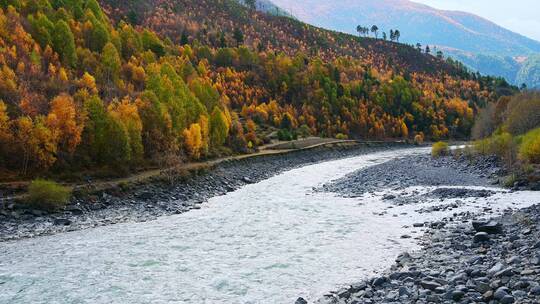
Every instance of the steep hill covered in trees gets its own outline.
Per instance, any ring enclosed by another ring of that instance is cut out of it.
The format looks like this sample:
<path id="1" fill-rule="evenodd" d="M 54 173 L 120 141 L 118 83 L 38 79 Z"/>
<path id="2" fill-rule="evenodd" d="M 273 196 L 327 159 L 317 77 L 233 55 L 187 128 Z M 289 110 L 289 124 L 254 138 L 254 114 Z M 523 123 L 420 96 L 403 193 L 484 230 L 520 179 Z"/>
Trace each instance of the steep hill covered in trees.
<path id="1" fill-rule="evenodd" d="M 248 152 L 267 140 L 265 129 L 279 130 L 281 138 L 310 134 L 333 137 L 368 138 L 439 138 L 468 136 L 477 107 L 513 90 L 502 81 L 468 74 L 456 64 L 445 62 L 406 46 L 372 39 L 361 39 L 316 28 L 285 17 L 275 17 L 252 11 L 232 0 L 170 1 L 104 1 L 104 11 L 96 0 L 1 0 L 0 5 L 0 171 L 3 179 L 17 175 L 39 175 L 51 172 L 68 172 L 101 168 L 130 169 L 149 163 L 162 165 L 178 159 L 194 160 L 223 154 Z"/>
<path id="2" fill-rule="evenodd" d="M 150 28 L 176 43 L 197 42 L 217 48 L 226 46 L 233 47 L 239 45 L 234 33 L 238 31 L 242 33 L 242 44 L 256 50 L 283 52 L 292 57 L 300 52 L 309 56 L 318 56 L 327 61 L 342 56 L 353 56 L 382 69 L 390 69 L 396 65 L 410 72 L 457 73 L 461 71 L 431 56 L 424 56 L 413 48 L 380 40 L 370 39 L 362 39 L 349 35 L 318 28 L 291 18 L 274 16 L 251 11 L 236 1 L 228 0 L 139 0 L 135 1 L 125 0 L 116 1 L 110 0 L 101 0 L 105 8 L 116 21 L 127 19 L 144 27 Z"/>

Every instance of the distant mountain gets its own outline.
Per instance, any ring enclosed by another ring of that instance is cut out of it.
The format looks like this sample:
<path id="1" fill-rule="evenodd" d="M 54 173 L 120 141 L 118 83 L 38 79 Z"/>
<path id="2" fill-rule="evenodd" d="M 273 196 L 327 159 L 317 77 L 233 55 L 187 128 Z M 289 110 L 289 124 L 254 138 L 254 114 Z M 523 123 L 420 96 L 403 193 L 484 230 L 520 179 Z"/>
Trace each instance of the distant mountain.
<path id="1" fill-rule="evenodd" d="M 523 83 L 528 84 L 530 88 L 540 88 L 540 53 L 535 55 L 531 56 L 523 63 L 521 68 L 517 75 L 516 79 L 516 83 Z"/>
<path id="2" fill-rule="evenodd" d="M 489 75 L 495 75 L 503 77 L 511 82 L 516 83 L 515 79 L 518 72 L 521 68 L 521 63 L 517 61 L 514 57 L 506 56 L 491 55 L 482 53 L 476 53 L 466 52 L 454 49 L 449 49 L 441 48 L 446 55 L 454 58 L 465 64 L 465 65 L 474 70 L 480 71 L 484 74 Z"/>
<path id="3" fill-rule="evenodd" d="M 394 28 L 400 29 L 402 41 L 410 43 L 425 42 L 436 45 L 452 47 L 464 51 L 504 56 L 518 56 L 540 52 L 540 42 L 528 38 L 503 28 L 492 22 L 472 14 L 456 11 L 443 11 L 421 4 L 406 0 L 339 0 L 335 1 L 319 0 L 308 0 L 291 2 L 287 0 L 272 0 L 275 4 L 284 8 L 291 8 L 295 15 L 302 20 L 315 25 L 348 33 L 356 34 L 356 25 L 378 25 L 381 31 L 388 31 Z"/>
<path id="4" fill-rule="evenodd" d="M 376 24 L 382 32 L 387 32 L 391 29 L 399 29 L 401 33 L 401 42 L 414 44 L 418 43 L 433 46 L 460 60 L 473 69 L 483 73 L 506 77 L 510 81 L 516 83 L 522 79 L 533 80 L 539 77 L 517 77 L 517 75 L 536 70 L 529 67 L 526 71 L 521 71 L 523 64 L 529 56 L 540 52 L 540 42 L 534 40 L 508 30 L 490 21 L 475 15 L 463 12 L 438 10 L 429 6 L 406 0 L 338 0 L 334 1 L 312 0 L 297 1 L 293 2 L 286 0 L 271 0 L 277 5 L 290 10 L 301 20 L 318 26 L 348 33 L 356 34 L 356 25 L 369 26 Z M 530 86 L 539 86 L 540 83 L 526 83 Z M 535 60 L 529 64 L 535 64 Z"/>

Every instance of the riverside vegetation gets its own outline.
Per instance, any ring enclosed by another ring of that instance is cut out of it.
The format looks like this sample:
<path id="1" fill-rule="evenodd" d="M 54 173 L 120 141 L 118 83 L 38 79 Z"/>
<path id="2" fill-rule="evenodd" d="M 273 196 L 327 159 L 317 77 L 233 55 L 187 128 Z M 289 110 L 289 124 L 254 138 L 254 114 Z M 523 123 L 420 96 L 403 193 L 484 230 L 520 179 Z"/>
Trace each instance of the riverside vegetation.
<path id="1" fill-rule="evenodd" d="M 491 103 L 481 110 L 478 118 L 473 129 L 473 138 L 477 139 L 474 143 L 473 149 L 475 153 L 483 155 L 496 155 L 506 166 L 508 174 L 504 183 L 508 186 L 524 186 L 531 183 L 540 190 L 540 94 L 536 92 L 525 92 L 514 96 L 501 98 L 495 103 Z"/>
<path id="2" fill-rule="evenodd" d="M 66 206 L 69 201 L 71 194 L 71 190 L 67 188 L 50 181 L 49 181 L 39 179 L 32 181 L 28 188 L 28 196 L 26 199 L 29 204 L 30 205 L 36 208 L 45 210 L 50 211 L 55 211 L 60 209 Z"/>

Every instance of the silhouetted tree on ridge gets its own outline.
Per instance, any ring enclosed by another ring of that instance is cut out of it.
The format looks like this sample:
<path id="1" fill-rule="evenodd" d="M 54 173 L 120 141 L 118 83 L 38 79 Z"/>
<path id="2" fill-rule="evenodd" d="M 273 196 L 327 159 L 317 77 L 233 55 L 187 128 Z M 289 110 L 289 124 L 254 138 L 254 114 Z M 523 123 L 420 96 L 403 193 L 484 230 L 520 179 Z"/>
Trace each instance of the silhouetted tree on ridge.
<path id="1" fill-rule="evenodd" d="M 373 25 L 371 28 L 371 32 L 375 34 L 375 38 L 378 38 L 378 31 L 379 29 L 377 25 Z"/>

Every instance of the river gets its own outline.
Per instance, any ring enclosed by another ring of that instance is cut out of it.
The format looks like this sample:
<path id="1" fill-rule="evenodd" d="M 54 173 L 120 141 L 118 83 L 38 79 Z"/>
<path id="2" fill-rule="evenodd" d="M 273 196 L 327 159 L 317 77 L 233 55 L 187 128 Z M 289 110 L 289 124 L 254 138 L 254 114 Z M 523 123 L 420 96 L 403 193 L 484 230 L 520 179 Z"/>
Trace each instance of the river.
<path id="1" fill-rule="evenodd" d="M 378 164 L 398 157 L 429 152 L 425 147 L 376 153 L 311 165 L 289 171 L 222 196 L 210 199 L 201 209 L 144 223 L 127 223 L 30 239 L 0 243 L 0 303 L 252 303 L 292 303 L 299 295 L 312 300 L 341 285 L 363 279 L 383 271 L 391 265 L 398 253 L 419 249 L 415 239 L 401 239 L 404 234 L 421 236 L 421 228 L 410 228 L 412 223 L 450 216 L 446 211 L 427 215 L 417 213 L 418 205 L 389 208 L 389 204 L 376 195 L 353 198 L 341 198 L 334 194 L 315 192 L 313 188 L 359 169 Z M 462 205 L 460 209 L 477 212 L 487 205 L 501 210 L 507 207 L 524 207 L 540 201 L 533 192 L 500 192 L 493 197 Z"/>

